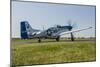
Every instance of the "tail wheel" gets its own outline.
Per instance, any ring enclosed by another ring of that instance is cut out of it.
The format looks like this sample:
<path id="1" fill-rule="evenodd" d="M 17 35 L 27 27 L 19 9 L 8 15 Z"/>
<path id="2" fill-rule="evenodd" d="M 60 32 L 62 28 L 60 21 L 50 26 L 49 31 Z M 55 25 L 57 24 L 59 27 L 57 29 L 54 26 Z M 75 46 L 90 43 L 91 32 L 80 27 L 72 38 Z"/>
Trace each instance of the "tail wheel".
<path id="1" fill-rule="evenodd" d="M 56 39 L 56 41 L 59 41 L 60 39 L 59 35 Z"/>

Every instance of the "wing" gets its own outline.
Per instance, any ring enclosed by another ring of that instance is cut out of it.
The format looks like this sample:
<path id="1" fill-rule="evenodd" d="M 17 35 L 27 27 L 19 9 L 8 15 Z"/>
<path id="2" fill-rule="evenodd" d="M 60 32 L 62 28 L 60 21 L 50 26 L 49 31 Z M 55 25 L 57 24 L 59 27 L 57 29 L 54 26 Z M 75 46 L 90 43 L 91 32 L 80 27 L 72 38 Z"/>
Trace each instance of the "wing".
<path id="1" fill-rule="evenodd" d="M 93 27 L 89 27 L 87 28 L 81 29 L 70 31 L 59 34 L 60 36 L 63 35 L 69 34 L 75 32 L 83 31 L 84 30 L 91 29 Z"/>
<path id="2" fill-rule="evenodd" d="M 33 36 L 37 38 L 38 37 L 45 37 L 46 35 L 46 30 L 42 31 L 37 32 L 35 36 Z"/>

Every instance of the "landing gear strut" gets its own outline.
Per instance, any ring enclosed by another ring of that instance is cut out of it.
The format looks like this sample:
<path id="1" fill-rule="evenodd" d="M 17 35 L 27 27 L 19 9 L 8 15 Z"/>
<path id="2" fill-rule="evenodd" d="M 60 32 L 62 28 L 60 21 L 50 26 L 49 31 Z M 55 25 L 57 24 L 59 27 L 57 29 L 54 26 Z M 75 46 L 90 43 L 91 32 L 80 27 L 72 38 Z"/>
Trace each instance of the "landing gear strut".
<path id="1" fill-rule="evenodd" d="M 72 32 L 71 35 L 71 41 L 74 41 L 74 37 Z"/>
<path id="2" fill-rule="evenodd" d="M 56 39 L 56 41 L 59 41 L 60 39 L 59 35 Z"/>
<path id="3" fill-rule="evenodd" d="M 38 41 L 40 44 L 41 40 L 39 37 L 38 39 L 39 39 Z"/>

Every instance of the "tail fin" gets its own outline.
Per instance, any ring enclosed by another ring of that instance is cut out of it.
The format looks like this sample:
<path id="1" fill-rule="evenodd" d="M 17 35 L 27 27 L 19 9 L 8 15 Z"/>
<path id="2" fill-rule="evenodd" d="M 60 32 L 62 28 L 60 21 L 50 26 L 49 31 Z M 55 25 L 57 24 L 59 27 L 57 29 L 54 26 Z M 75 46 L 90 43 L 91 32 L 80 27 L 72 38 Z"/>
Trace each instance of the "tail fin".
<path id="1" fill-rule="evenodd" d="M 33 31 L 32 27 L 29 25 L 27 21 L 22 21 L 21 24 L 21 37 L 22 39 L 26 39 L 30 38 L 31 34 L 32 36 Z"/>

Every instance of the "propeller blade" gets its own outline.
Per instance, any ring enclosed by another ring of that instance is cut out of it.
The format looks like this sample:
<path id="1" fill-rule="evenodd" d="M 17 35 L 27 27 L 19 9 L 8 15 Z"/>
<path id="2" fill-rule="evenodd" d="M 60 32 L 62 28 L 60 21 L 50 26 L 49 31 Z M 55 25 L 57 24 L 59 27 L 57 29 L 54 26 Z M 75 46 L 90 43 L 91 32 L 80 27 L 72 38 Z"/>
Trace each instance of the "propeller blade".
<path id="1" fill-rule="evenodd" d="M 72 23 L 70 19 L 67 23 L 69 27 L 70 26 L 71 26 Z"/>
<path id="2" fill-rule="evenodd" d="M 67 25 L 72 27 L 72 29 L 77 27 L 77 24 L 74 22 L 73 24 L 71 20 L 70 19 L 67 23 Z"/>

